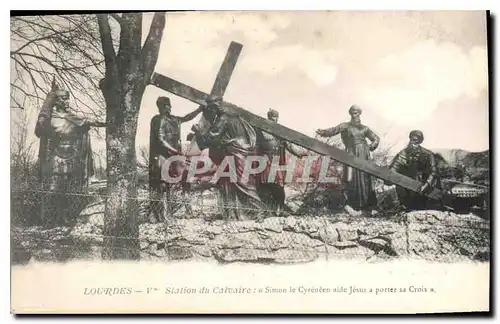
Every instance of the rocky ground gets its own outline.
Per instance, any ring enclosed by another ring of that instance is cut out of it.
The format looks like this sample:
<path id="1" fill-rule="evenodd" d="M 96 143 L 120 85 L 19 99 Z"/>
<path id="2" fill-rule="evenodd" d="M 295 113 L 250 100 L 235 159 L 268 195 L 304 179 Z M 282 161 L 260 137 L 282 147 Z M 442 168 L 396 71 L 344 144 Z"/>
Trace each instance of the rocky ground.
<path id="1" fill-rule="evenodd" d="M 222 263 L 235 262 L 249 262 L 285 264 L 337 259 L 355 259 L 369 261 L 380 261 L 398 258 L 417 258 L 442 262 L 454 262 L 468 260 L 489 261 L 490 243 L 489 222 L 471 214 L 463 215 L 434 211 L 421 211 L 389 216 L 380 214 L 375 217 L 354 217 L 344 212 L 311 216 L 307 215 L 269 218 L 263 222 L 211 220 L 204 216 L 188 218 L 177 218 L 166 224 L 141 223 L 139 239 L 142 258 L 168 261 L 193 259 L 206 260 L 217 260 Z M 104 221 L 104 203 L 95 202 L 82 212 L 75 226 L 44 229 L 37 227 L 13 228 L 12 235 L 14 262 L 24 263 L 30 260 L 49 261 L 64 261 L 74 259 L 99 259 L 103 239 L 102 232 Z"/>

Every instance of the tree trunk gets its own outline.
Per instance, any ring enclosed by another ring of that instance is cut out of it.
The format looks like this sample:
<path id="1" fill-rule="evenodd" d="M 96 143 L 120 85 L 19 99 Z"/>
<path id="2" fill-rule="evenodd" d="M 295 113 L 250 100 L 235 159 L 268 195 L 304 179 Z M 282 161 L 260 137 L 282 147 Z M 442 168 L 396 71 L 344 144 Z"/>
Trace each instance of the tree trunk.
<path id="1" fill-rule="evenodd" d="M 107 121 L 109 125 L 106 132 L 107 154 L 107 197 L 105 211 L 104 234 L 102 258 L 106 260 L 117 259 L 139 259 L 140 255 L 138 233 L 137 170 L 135 143 L 139 110 L 143 94 L 156 64 L 157 58 L 165 24 L 165 18 L 164 13 L 155 13 L 147 38 L 141 49 L 142 25 L 142 13 L 127 13 L 120 16 L 114 16 L 120 24 L 120 41 L 118 53 L 115 53 L 107 14 L 97 16 L 105 60 L 106 72 L 105 77 L 100 84 L 106 103 Z"/>
<path id="2" fill-rule="evenodd" d="M 136 134 L 137 122 L 137 113 L 135 117 L 124 118 L 124 122 L 116 127 L 109 127 L 106 139 L 108 144 L 107 151 L 107 164 L 108 196 L 105 210 L 104 239 L 104 248 L 102 254 L 103 259 L 139 259 L 138 228 L 138 224 L 137 220 L 138 210 L 136 184 L 136 165 L 135 136 L 130 136 L 130 134 Z M 120 111 L 139 111 L 138 104 L 133 99 L 123 103 Z"/>

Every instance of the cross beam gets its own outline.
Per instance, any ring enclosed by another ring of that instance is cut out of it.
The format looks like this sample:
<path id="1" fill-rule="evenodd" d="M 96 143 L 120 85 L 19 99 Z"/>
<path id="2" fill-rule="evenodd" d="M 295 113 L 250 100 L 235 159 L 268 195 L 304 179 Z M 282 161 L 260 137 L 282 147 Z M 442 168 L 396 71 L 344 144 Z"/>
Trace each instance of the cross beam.
<path id="1" fill-rule="evenodd" d="M 315 139 L 289 128 L 254 114 L 245 109 L 228 102 L 222 102 L 222 106 L 227 112 L 241 116 L 254 127 L 275 135 L 293 143 L 322 155 L 329 156 L 335 160 L 376 177 L 389 181 L 401 187 L 417 192 L 421 184 L 420 182 L 400 174 L 388 168 L 378 166 L 368 161 L 337 148 Z M 203 104 L 209 95 L 201 91 L 173 79 L 157 73 L 153 73 L 150 83 L 166 91 L 196 103 Z M 443 198 L 443 192 L 439 190 L 435 189 L 426 195 L 431 198 L 439 200 Z"/>
<path id="2" fill-rule="evenodd" d="M 229 46 L 222 64 L 220 67 L 212 88 L 210 94 L 213 95 L 223 97 L 223 96 L 228 85 L 233 72 L 242 49 L 243 45 L 239 43 L 232 41 Z M 193 137 L 188 151 L 199 150 L 197 146 L 197 141 L 196 137 Z M 198 123 L 203 129 L 207 127 L 208 123 L 202 114 L 198 122 Z"/>
<path id="3" fill-rule="evenodd" d="M 216 78 L 210 94 L 218 96 L 223 96 L 228 85 L 233 72 L 242 49 L 243 45 L 234 41 L 230 43 L 230 44 L 223 62 L 220 68 Z"/>

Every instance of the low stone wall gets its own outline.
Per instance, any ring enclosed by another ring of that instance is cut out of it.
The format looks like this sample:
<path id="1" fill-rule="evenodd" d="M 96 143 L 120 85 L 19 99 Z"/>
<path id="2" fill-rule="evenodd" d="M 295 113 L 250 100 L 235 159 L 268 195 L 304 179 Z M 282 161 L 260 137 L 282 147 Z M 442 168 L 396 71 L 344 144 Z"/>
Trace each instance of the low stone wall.
<path id="1" fill-rule="evenodd" d="M 488 261 L 490 252 L 489 223 L 474 215 L 459 215 L 434 211 L 418 211 L 391 217 L 353 217 L 342 213 L 312 217 L 304 216 L 275 217 L 266 219 L 260 223 L 253 221 L 235 221 L 211 220 L 200 218 L 184 219 L 180 218 L 172 220 L 169 224 L 141 224 L 139 238 L 142 258 L 167 261 L 186 260 L 217 260 L 222 263 L 235 262 L 277 263 L 282 264 L 310 262 L 317 260 L 354 259 L 365 261 L 380 261 L 398 258 L 417 258 L 442 262 L 456 262 L 466 260 Z M 76 258 L 99 259 L 102 242 L 102 230 L 104 222 L 103 210 L 97 203 L 91 212 L 83 213 L 74 227 L 45 230 L 40 228 L 16 229 L 13 234 L 16 251 L 25 251 L 31 260 L 55 260 L 62 261 Z"/>

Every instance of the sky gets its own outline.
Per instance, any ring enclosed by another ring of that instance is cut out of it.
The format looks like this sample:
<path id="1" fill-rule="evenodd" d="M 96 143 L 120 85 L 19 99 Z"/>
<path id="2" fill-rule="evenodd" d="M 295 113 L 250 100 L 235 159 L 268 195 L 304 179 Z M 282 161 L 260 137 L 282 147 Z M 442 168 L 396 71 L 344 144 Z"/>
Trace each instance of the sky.
<path id="1" fill-rule="evenodd" d="M 488 89 L 486 23 L 485 13 L 481 11 L 350 12 L 346 11 L 304 12 L 270 12 L 168 13 L 156 71 L 203 91 L 209 92 L 231 41 L 240 42 L 243 48 L 224 97 L 225 101 L 231 102 L 264 117 L 270 108 L 280 111 L 280 123 L 311 136 L 316 129 L 331 127 L 349 119 L 348 109 L 354 103 L 363 109 L 362 121 L 381 137 L 381 147 L 392 147 L 393 152 L 403 148 L 412 129 L 421 129 L 425 136 L 424 146 L 433 149 L 458 148 L 471 151 L 481 151 L 489 148 L 488 123 Z M 137 137 L 137 142 L 147 146 L 150 119 L 157 113 L 155 102 L 158 95 L 171 96 L 174 115 L 182 115 L 196 109 L 198 105 L 150 86 L 143 97 Z M 183 138 L 189 131 L 192 123 L 182 125 Z M 146 34 L 152 15 L 146 15 L 144 23 Z"/>
<path id="2" fill-rule="evenodd" d="M 489 148 L 487 48 L 485 12 L 481 11 L 354 11 L 318 11 L 290 12 L 269 11 L 265 12 L 188 12 L 168 13 L 159 56 L 155 71 L 187 84 L 205 92 L 209 92 L 231 41 L 240 42 L 243 48 L 224 97 L 228 101 L 264 117 L 270 108 L 280 111 L 280 123 L 310 136 L 319 128 L 327 128 L 349 120 L 348 109 L 354 103 L 362 108 L 362 122 L 381 137 L 380 148 L 390 148 L 394 154 L 406 145 L 409 132 L 414 129 L 423 130 L 425 137 L 424 146 L 430 149 L 462 149 L 470 151 L 481 151 Z M 148 86 L 142 100 L 136 141 L 137 147 L 149 145 L 149 121 L 157 113 L 156 98 L 161 95 L 171 97 L 173 114 L 181 116 L 197 108 L 196 104 L 152 86 Z M 143 36 L 147 34 L 153 14 L 146 13 L 144 17 Z M 183 141 L 197 119 L 182 126 Z M 94 150 L 105 150 L 104 140 L 93 139 Z"/>

